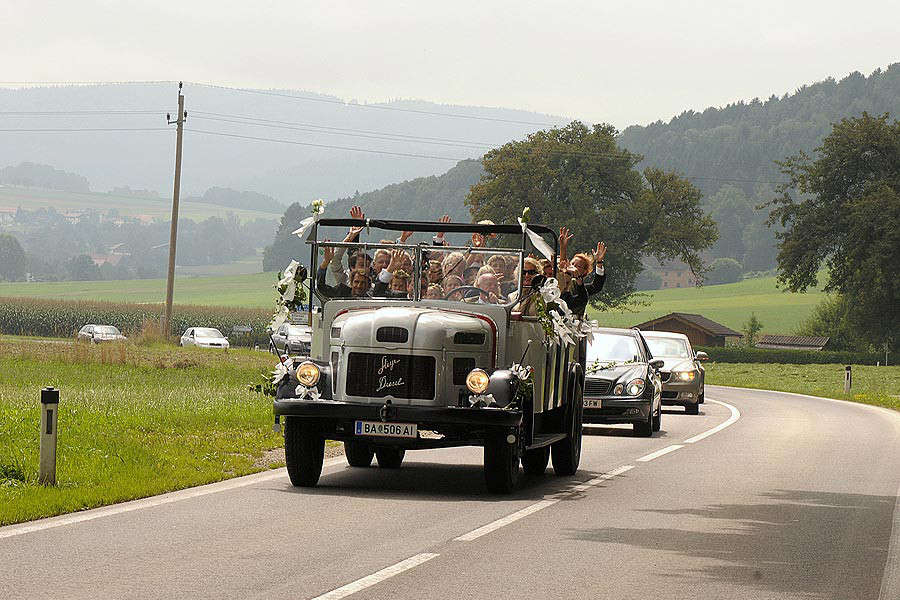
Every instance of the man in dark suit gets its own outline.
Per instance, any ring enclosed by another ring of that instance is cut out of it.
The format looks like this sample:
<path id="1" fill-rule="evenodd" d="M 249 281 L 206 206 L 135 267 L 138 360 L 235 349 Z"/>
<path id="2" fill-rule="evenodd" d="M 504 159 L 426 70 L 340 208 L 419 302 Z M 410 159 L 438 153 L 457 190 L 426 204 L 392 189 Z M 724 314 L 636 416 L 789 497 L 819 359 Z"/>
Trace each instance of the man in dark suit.
<path id="1" fill-rule="evenodd" d="M 604 259 L 607 249 L 604 242 L 598 242 L 596 250 L 592 254 L 580 253 L 576 254 L 569 263 L 567 257 L 568 243 L 573 237 L 567 228 L 563 227 L 560 231 L 560 270 L 565 269 L 572 279 L 570 289 L 566 290 L 561 296 L 573 313 L 583 319 L 590 297 L 598 293 L 602 290 L 606 277 L 604 265 Z M 589 282 L 584 282 L 593 270 L 593 276 Z"/>

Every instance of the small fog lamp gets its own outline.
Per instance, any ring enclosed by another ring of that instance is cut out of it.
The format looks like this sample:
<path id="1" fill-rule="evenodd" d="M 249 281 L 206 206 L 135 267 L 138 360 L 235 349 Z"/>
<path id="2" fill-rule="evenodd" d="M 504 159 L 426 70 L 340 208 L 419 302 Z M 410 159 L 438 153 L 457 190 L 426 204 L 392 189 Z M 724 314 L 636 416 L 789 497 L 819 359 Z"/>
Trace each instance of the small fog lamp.
<path id="1" fill-rule="evenodd" d="M 482 394 L 487 390 L 489 382 L 489 377 L 483 369 L 478 369 L 476 368 L 469 372 L 466 378 L 466 385 L 469 391 L 475 394 Z"/>
<path id="2" fill-rule="evenodd" d="M 319 380 L 320 376 L 320 370 L 314 363 L 307 361 L 301 364 L 296 370 L 296 376 L 299 383 L 307 387 L 315 386 Z"/>

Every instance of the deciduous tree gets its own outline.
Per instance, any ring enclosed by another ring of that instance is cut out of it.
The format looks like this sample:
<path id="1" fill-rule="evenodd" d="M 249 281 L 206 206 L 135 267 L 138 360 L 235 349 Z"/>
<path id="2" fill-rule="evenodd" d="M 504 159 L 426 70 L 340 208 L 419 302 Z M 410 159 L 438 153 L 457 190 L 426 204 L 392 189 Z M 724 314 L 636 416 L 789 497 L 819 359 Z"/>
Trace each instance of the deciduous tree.
<path id="1" fill-rule="evenodd" d="M 703 267 L 699 252 L 710 247 L 716 240 L 715 223 L 701 212 L 700 193 L 691 183 L 675 174 L 657 169 L 647 169 L 642 173 L 635 168 L 641 157 L 616 146 L 614 127 L 607 125 L 588 126 L 576 121 L 565 127 L 540 131 L 521 141 L 511 142 L 486 154 L 483 160 L 485 174 L 479 183 L 472 187 L 466 200 L 474 220 L 490 219 L 496 222 L 514 222 L 526 206 L 531 208 L 531 221 L 556 227 L 565 226 L 575 233 L 572 250 L 587 250 L 601 240 L 606 242 L 609 249 L 606 260 L 608 275 L 600 300 L 603 305 L 614 306 L 627 302 L 635 290 L 635 279 L 642 269 L 641 257 L 649 255 L 662 260 L 678 259 L 689 265 L 695 273 L 702 273 Z"/>
<path id="2" fill-rule="evenodd" d="M 900 283 L 900 121 L 889 122 L 887 113 L 877 118 L 864 113 L 860 118 L 841 120 L 824 141 L 815 160 L 802 153 L 780 163 L 791 181 L 779 189 L 780 195 L 774 202 L 771 218 L 785 226 L 785 231 L 779 234 L 780 244 L 778 259 L 781 281 L 792 291 L 803 291 L 817 284 L 819 270 L 824 266 L 827 270 L 826 290 L 840 292 L 846 300 L 850 322 L 875 345 L 896 344 L 900 331 L 900 301 L 897 294 Z"/>

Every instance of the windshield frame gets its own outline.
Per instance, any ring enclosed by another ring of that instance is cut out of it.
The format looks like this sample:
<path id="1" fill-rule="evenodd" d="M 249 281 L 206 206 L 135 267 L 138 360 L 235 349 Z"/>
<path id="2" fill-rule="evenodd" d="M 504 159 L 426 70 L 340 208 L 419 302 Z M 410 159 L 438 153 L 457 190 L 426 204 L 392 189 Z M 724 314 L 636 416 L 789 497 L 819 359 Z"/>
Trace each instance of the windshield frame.
<path id="1" fill-rule="evenodd" d="M 194 336 L 197 337 L 224 338 L 225 336 L 217 328 L 207 327 L 194 327 Z M 218 335 L 210 334 L 200 335 L 199 333 L 200 331 L 209 332 L 211 331 L 216 333 Z"/>

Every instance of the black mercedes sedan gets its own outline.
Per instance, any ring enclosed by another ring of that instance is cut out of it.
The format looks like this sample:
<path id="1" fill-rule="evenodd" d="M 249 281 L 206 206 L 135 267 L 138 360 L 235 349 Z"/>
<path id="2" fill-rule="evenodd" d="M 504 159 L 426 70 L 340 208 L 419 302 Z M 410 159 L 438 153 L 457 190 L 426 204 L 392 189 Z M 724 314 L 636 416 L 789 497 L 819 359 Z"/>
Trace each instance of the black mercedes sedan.
<path id="1" fill-rule="evenodd" d="M 586 371 L 584 393 L 584 423 L 631 423 L 636 436 L 651 437 L 654 431 L 659 431 L 661 422 L 661 384 L 659 370 L 663 364 L 662 360 L 653 358 L 640 331 L 635 329 L 596 328 L 593 332 L 593 340 L 588 342 L 586 354 Z"/>

